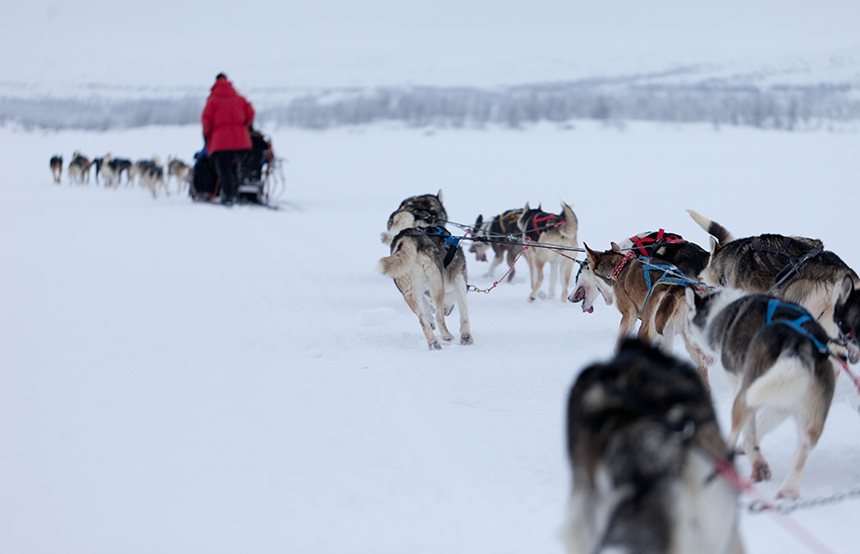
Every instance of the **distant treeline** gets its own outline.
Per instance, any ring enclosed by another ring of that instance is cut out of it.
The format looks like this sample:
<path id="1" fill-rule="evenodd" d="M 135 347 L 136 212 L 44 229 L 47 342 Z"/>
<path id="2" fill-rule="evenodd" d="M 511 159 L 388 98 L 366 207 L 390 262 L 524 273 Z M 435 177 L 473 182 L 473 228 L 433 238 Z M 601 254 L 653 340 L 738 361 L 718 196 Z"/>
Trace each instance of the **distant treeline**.
<path id="1" fill-rule="evenodd" d="M 492 89 L 473 88 L 417 87 L 362 89 L 338 89 L 308 93 L 298 96 L 282 95 L 282 100 L 255 101 L 252 90 L 245 95 L 257 106 L 257 120 L 260 124 L 315 129 L 371 124 L 378 122 L 399 122 L 416 127 L 480 127 L 498 125 L 514 128 L 541 122 L 563 123 L 574 119 L 594 119 L 608 121 L 638 120 L 672 122 L 700 122 L 788 130 L 840 123 L 860 123 L 860 96 L 853 86 L 828 84 L 761 88 L 712 85 L 680 86 L 611 86 L 578 82 L 574 83 L 538 84 Z M 22 99 L 0 98 L 0 123 L 15 123 L 27 128 L 62 129 L 107 129 L 198 122 L 205 100 L 203 96 L 187 96 L 182 98 L 125 100 L 89 99 Z"/>

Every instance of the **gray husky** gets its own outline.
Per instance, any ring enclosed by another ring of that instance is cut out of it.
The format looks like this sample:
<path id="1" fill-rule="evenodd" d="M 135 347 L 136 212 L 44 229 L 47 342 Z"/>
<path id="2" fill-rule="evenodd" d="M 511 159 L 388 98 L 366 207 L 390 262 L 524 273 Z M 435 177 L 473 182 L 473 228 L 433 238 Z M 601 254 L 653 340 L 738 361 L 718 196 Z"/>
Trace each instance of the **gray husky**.
<path id="1" fill-rule="evenodd" d="M 813 315 L 831 337 L 840 338 L 840 322 L 833 319 L 836 305 L 860 301 L 859 295 L 848 298 L 851 291 L 860 289 L 860 277 L 834 253 L 826 250 L 820 240 L 801 237 L 789 237 L 773 234 L 736 239 L 725 228 L 689 209 L 692 218 L 712 236 L 710 261 L 701 278 L 710 285 L 737 288 L 753 293 L 768 293 L 803 307 Z M 848 351 L 852 363 L 860 362 L 860 348 L 856 342 L 850 342 Z"/>
<path id="2" fill-rule="evenodd" d="M 721 289 L 701 298 L 687 288 L 687 301 L 691 307 L 688 313 L 688 328 L 693 341 L 725 371 L 736 392 L 732 410 L 732 427 L 727 444 L 734 449 L 742 430 L 744 437 L 744 449 L 752 463 L 752 481 L 770 480 L 771 472 L 760 451 L 756 425 L 756 412 L 765 409 L 772 410 L 782 417 L 792 416 L 797 423 L 798 445 L 792 469 L 784 481 L 777 497 L 795 499 L 799 496 L 799 483 L 807 457 L 821 435 L 833 396 L 839 366 L 828 347 L 829 337 L 820 324 L 800 306 L 763 294 L 747 294 L 737 289 Z"/>
<path id="3" fill-rule="evenodd" d="M 376 267 L 377 271 L 392 278 L 409 306 L 418 317 L 430 349 L 442 349 L 434 334 L 433 312 L 443 340 L 451 342 L 454 338 L 445 324 L 445 316 L 453 312 L 453 300 L 457 303 L 460 319 L 460 343 L 464 345 L 473 344 L 466 302 L 467 285 L 466 260 L 461 248 L 444 227 L 409 227 L 400 231 L 391 242 L 391 255 L 380 260 Z M 427 301 L 428 294 L 433 303 L 432 308 Z"/>
<path id="4" fill-rule="evenodd" d="M 628 340 L 614 359 L 607 363 L 591 365 L 579 375 L 570 393 L 567 416 L 568 452 L 573 472 L 573 486 L 568 521 L 562 533 L 568 554 L 632 553 L 643 554 L 737 554 L 743 552 L 737 525 L 737 491 L 723 479 L 712 478 L 718 461 L 733 468 L 727 457 L 727 446 L 720 433 L 709 394 L 693 368 L 638 341 Z"/>
<path id="5" fill-rule="evenodd" d="M 390 245 L 393 239 L 401 230 L 409 227 L 444 226 L 447 222 L 448 215 L 442 203 L 442 190 L 440 189 L 436 195 L 428 194 L 414 196 L 403 200 L 398 208 L 391 214 L 387 223 L 387 232 L 382 233 L 381 238 L 384 244 Z"/>

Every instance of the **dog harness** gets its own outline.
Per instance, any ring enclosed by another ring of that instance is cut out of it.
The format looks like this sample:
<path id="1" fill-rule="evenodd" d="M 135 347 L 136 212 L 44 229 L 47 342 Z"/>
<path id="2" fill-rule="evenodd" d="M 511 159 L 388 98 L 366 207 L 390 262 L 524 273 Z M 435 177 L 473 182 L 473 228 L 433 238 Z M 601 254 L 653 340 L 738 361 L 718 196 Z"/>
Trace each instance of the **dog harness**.
<path id="1" fill-rule="evenodd" d="M 637 260 L 642 264 L 643 270 L 643 274 L 648 290 L 648 292 L 643 303 L 642 310 L 644 313 L 644 308 L 654 289 L 659 283 L 665 283 L 687 287 L 692 286 L 699 290 L 699 284 L 686 277 L 676 266 L 666 263 L 652 263 L 651 258 L 641 257 Z M 650 273 L 653 270 L 662 270 L 663 274 L 652 285 Z"/>
<path id="2" fill-rule="evenodd" d="M 435 236 L 441 236 L 444 240 L 443 245 L 446 255 L 443 261 L 443 267 L 447 268 L 456 254 L 460 238 L 452 236 L 444 227 L 435 226 L 431 227 L 426 227 L 424 230 L 425 234 Z"/>
<path id="3" fill-rule="evenodd" d="M 666 235 L 664 229 L 660 228 L 657 233 L 651 233 L 643 237 L 636 236 L 629 238 L 636 246 L 642 256 L 646 257 L 650 257 L 659 246 L 664 243 L 677 244 L 688 242 L 679 235 L 671 234 Z"/>
<path id="4" fill-rule="evenodd" d="M 505 212 L 498 217 L 499 228 L 502 234 L 507 234 L 509 229 L 513 229 L 518 231 L 517 225 L 517 221 L 523 213 L 523 209 L 513 209 Z"/>
<path id="5" fill-rule="evenodd" d="M 803 324 L 809 321 L 813 321 L 812 316 L 803 308 L 794 304 L 788 303 L 775 298 L 771 298 L 768 303 L 766 322 L 767 325 L 778 324 L 783 324 L 792 328 L 796 331 L 810 340 L 822 354 L 831 354 L 829 347 L 818 339 L 810 332 L 803 327 Z M 794 319 L 773 319 L 775 312 L 780 307 L 788 308 L 800 315 Z"/>
<path id="6" fill-rule="evenodd" d="M 541 211 L 535 210 L 536 213 L 529 219 L 524 230 L 525 235 L 534 242 L 538 242 L 541 234 L 546 230 L 563 225 L 566 221 L 559 215 L 547 213 Z"/>
<path id="7" fill-rule="evenodd" d="M 773 276 L 776 283 L 772 289 L 775 288 L 788 278 L 794 272 L 799 273 L 799 267 L 809 259 L 821 253 L 824 249 L 817 247 L 810 247 L 800 258 L 796 258 L 789 255 L 788 248 L 794 244 L 799 244 L 803 247 L 809 246 L 804 243 L 797 241 L 791 237 L 785 237 L 780 249 L 778 250 L 766 244 L 759 238 L 755 239 L 751 244 L 752 249 L 757 253 L 763 264 Z M 783 266 L 781 270 L 777 270 L 771 261 L 770 257 Z"/>

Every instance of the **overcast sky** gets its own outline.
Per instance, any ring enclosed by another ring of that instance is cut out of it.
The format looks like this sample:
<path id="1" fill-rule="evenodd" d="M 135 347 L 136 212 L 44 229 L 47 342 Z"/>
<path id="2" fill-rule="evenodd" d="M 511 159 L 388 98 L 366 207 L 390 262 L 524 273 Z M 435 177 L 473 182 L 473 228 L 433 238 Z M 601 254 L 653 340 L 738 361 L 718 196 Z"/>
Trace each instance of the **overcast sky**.
<path id="1" fill-rule="evenodd" d="M 248 86 L 301 86 L 365 84 L 486 84 L 543 79 L 553 80 L 616 72 L 659 69 L 679 64 L 777 59 L 795 55 L 816 56 L 841 51 L 860 52 L 860 0 L 723 0 L 717 1 L 665 0 L 520 1 L 488 0 L 336 0 L 201 2 L 158 0 L 136 3 L 99 1 L 32 1 L 0 3 L 0 55 L 3 71 L 0 81 L 28 83 L 99 83 L 141 85 L 198 85 L 210 82 L 217 71 L 225 71 Z"/>

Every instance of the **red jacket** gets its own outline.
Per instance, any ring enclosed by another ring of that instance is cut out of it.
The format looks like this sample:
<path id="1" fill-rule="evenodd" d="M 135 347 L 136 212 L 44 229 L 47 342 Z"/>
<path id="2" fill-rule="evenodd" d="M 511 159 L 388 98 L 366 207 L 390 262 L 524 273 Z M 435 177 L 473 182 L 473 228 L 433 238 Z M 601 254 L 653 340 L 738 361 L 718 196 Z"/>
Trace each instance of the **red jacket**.
<path id="1" fill-rule="evenodd" d="M 211 92 L 201 116 L 204 137 L 206 141 L 207 151 L 211 153 L 226 150 L 247 150 L 253 148 L 248 128 L 253 122 L 255 113 L 250 103 L 243 97 L 237 93 L 231 83 L 225 77 L 217 80 L 211 88 Z"/>

